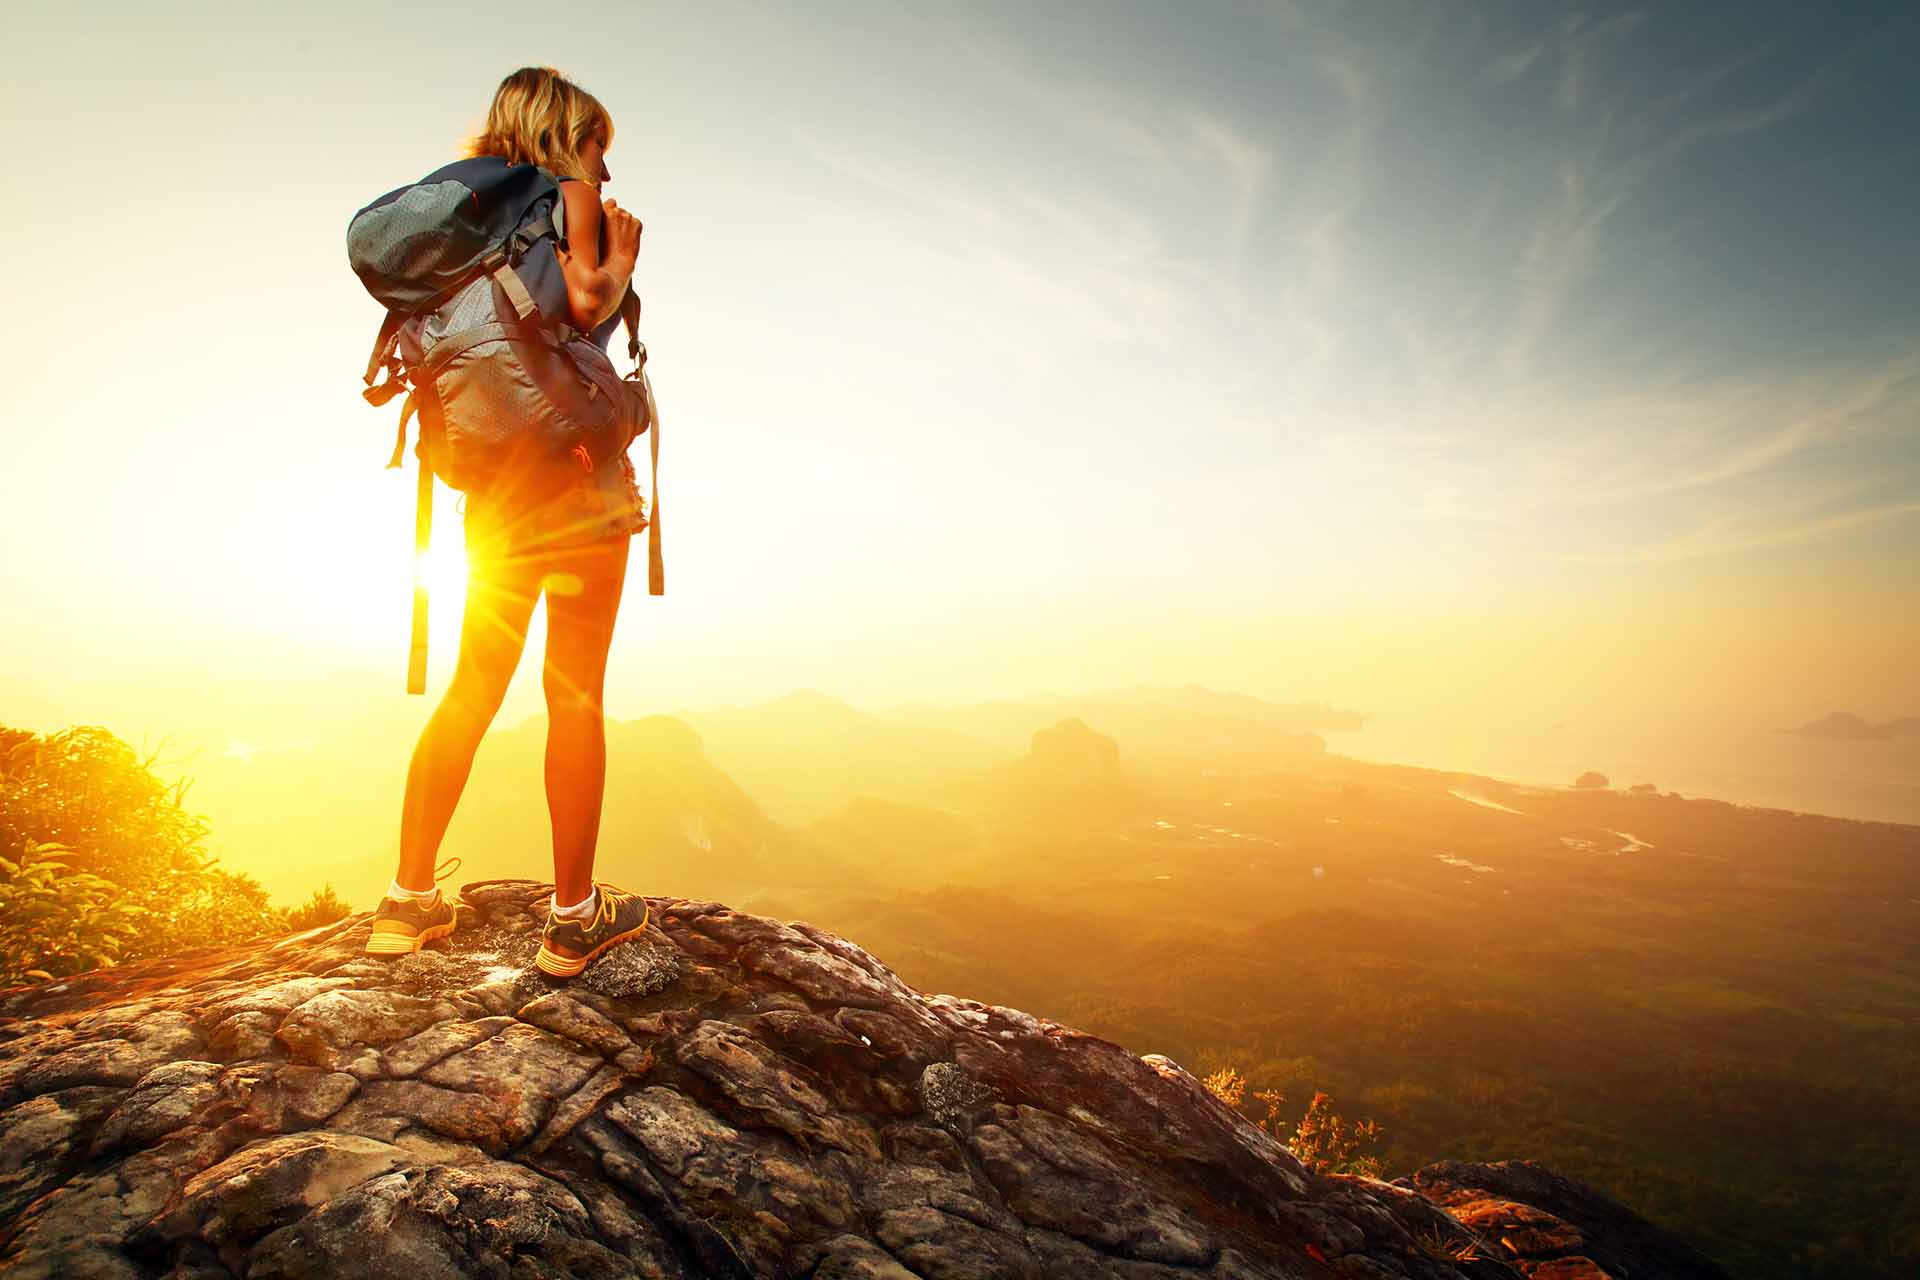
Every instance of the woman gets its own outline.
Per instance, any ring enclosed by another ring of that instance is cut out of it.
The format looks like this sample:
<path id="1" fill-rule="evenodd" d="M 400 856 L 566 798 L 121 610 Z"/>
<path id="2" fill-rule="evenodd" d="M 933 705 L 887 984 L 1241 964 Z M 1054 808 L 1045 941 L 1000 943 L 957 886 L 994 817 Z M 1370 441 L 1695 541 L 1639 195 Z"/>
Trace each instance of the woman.
<path id="1" fill-rule="evenodd" d="M 510 476 L 486 491 L 468 493 L 464 528 L 470 574 L 459 653 L 450 687 L 419 738 L 409 768 L 401 819 L 399 869 L 374 917 L 367 954 L 406 954 L 453 932 L 457 913 L 434 884 L 459 864 L 451 858 L 436 877 L 432 863 L 466 782 L 477 746 L 498 710 L 521 655 L 532 608 L 543 593 L 547 602 L 547 640 L 543 681 L 549 716 L 544 780 L 552 828 L 555 887 L 536 964 L 549 975 L 571 977 L 612 946 L 642 934 L 649 914 L 643 899 L 591 878 L 604 789 L 605 747 L 602 696 L 606 664 L 626 570 L 630 537 L 646 524 L 633 467 L 623 453 L 617 463 L 586 472 L 572 489 L 538 495 L 517 491 Z M 618 323 L 618 307 L 635 267 L 641 222 L 597 193 L 610 176 L 604 157 L 615 135 L 609 114 L 594 97 L 548 68 L 523 68 L 505 79 L 495 94 L 483 133 L 468 144 L 468 155 L 498 155 L 513 163 L 535 163 L 558 176 L 569 249 L 559 251 L 572 323 L 603 346 Z"/>

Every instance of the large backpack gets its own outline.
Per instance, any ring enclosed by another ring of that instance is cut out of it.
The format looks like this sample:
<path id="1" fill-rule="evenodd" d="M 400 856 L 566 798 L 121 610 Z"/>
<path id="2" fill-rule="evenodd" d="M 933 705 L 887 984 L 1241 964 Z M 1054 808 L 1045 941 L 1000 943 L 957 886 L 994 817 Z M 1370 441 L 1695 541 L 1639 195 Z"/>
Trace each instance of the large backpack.
<path id="1" fill-rule="evenodd" d="M 657 474 L 658 431 L 644 345 L 638 340 L 639 300 L 629 285 L 616 315 L 589 334 L 573 327 L 557 248 L 565 246 L 564 211 L 555 174 L 537 166 L 485 156 L 455 161 L 357 211 L 346 233 L 350 264 L 371 295 L 387 308 L 365 374 L 364 397 L 377 407 L 406 390 L 390 467 L 401 466 L 408 423 L 418 413 L 419 476 L 415 551 L 423 551 L 430 535 L 432 475 L 459 491 L 482 489 L 507 474 L 522 494 L 575 483 L 583 473 L 615 462 L 639 433 L 651 430 L 652 487 L 647 508 L 650 594 L 663 594 Z M 410 692 L 424 690 L 426 596 L 424 584 L 416 580 Z M 625 324 L 634 370 L 621 378 L 603 349 L 614 325 Z"/>

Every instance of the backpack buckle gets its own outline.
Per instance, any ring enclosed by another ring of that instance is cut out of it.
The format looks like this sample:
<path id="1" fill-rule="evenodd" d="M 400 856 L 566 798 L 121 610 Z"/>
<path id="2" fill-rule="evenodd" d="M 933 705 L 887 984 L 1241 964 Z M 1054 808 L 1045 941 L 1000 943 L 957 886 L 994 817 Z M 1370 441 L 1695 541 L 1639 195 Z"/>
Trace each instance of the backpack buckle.
<path id="1" fill-rule="evenodd" d="M 407 389 L 407 383 L 390 372 L 387 381 L 365 388 L 361 393 L 368 403 L 376 407 L 384 405 L 401 392 Z"/>

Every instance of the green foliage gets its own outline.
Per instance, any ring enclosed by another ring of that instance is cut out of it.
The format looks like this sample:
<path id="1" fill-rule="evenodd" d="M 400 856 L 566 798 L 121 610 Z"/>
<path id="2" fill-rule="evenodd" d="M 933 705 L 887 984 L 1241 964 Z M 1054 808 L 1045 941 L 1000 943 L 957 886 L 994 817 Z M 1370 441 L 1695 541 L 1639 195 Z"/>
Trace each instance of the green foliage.
<path id="1" fill-rule="evenodd" d="M 30 841 L 58 844 L 72 850 L 76 865 L 137 894 L 150 894 L 176 874 L 197 872 L 205 863 L 200 848 L 208 829 L 203 819 L 184 808 L 185 782 L 168 786 L 152 773 L 152 758 L 143 760 L 125 743 L 99 727 L 81 727 L 42 737 L 9 732 L 10 746 L 0 764 L 0 853 L 10 856 Z"/>
<path id="2" fill-rule="evenodd" d="M 343 904 L 328 890 L 294 913 L 272 907 L 262 886 L 250 876 L 226 871 L 202 847 L 208 824 L 184 806 L 186 783 L 165 784 L 153 772 L 153 757 L 143 758 L 104 728 L 80 727 L 44 737 L 0 728 L 0 878 L 0 986 L 285 931 L 293 918 L 321 921 Z"/>
<path id="3" fill-rule="evenodd" d="M 74 869 L 70 861 L 73 851 L 62 846 L 35 842 L 19 850 L 14 857 L 0 856 L 0 987 L 48 979 L 114 963 L 138 937 L 146 911 L 126 900 L 119 887 L 99 876 Z"/>

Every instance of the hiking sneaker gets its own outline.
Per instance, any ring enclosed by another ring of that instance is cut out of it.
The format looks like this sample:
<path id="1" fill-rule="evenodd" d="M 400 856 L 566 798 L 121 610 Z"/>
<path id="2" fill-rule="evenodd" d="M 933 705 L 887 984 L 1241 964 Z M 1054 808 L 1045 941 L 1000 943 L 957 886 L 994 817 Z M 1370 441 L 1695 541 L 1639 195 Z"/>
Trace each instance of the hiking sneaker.
<path id="1" fill-rule="evenodd" d="M 384 895 L 375 913 L 365 951 L 367 955 L 398 955 L 418 952 L 430 940 L 449 936 L 454 932 L 458 910 L 443 891 L 430 900 L 397 899 Z M 443 879 L 457 869 L 460 860 L 456 856 L 442 863 L 435 876 L 436 881 Z"/>
<path id="2" fill-rule="evenodd" d="M 598 897 L 596 914 L 590 920 L 577 920 L 559 916 L 549 907 L 541 946 L 535 958 L 536 967 L 549 975 L 566 978 L 579 974 L 589 963 L 614 946 L 642 935 L 648 923 L 649 909 L 644 899 L 600 881 L 593 881 Z"/>

